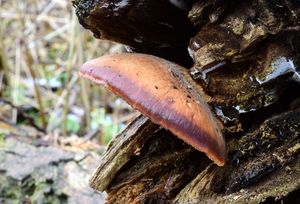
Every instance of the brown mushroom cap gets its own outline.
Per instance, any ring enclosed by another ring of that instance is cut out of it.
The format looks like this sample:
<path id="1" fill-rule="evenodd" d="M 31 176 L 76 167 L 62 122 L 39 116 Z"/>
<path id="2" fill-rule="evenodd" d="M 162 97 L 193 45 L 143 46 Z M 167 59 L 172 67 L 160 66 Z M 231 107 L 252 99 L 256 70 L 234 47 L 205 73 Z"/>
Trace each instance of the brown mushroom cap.
<path id="1" fill-rule="evenodd" d="M 80 74 L 84 77 L 89 79 L 99 84 L 103 84 L 114 93 L 126 100 L 131 106 L 150 118 L 153 122 L 158 124 L 169 130 L 174 134 L 198 150 L 206 153 L 208 157 L 214 161 L 217 165 L 222 166 L 225 164 L 226 156 L 225 143 L 220 130 L 217 124 L 217 121 L 206 102 L 201 97 L 193 88 L 188 78 L 190 78 L 186 70 L 175 64 L 160 58 L 154 56 L 142 54 L 119 54 L 105 56 L 85 63 L 81 68 Z"/>

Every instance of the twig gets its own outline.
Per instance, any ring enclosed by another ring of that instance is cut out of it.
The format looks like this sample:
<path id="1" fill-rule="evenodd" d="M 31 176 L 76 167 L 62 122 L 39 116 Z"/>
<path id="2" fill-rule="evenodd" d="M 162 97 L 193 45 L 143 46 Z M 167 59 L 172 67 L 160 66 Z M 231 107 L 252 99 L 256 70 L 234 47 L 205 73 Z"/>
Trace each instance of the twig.
<path id="1" fill-rule="evenodd" d="M 38 86 L 36 82 L 36 74 L 34 69 L 33 68 L 34 63 L 32 57 L 29 52 L 28 48 L 25 46 L 26 51 L 25 54 L 26 59 L 28 66 L 29 71 L 34 84 L 34 88 L 36 97 L 38 102 L 39 108 L 39 112 L 41 120 L 42 126 L 45 129 L 47 125 L 44 108 L 42 98 L 39 87 Z"/>
<path id="2" fill-rule="evenodd" d="M 86 130 L 88 130 L 91 126 L 90 116 L 91 110 L 91 106 L 89 98 L 90 88 L 89 90 L 88 82 L 82 78 L 80 78 L 80 82 L 81 94 L 80 94 L 84 108 L 85 124 Z M 77 39 L 77 48 L 79 56 L 78 57 L 78 64 L 82 64 L 84 60 L 84 50 L 82 45 L 83 39 L 82 32 L 78 26 L 76 26 L 78 35 Z"/>
<path id="3" fill-rule="evenodd" d="M 98 127 L 97 129 L 92 130 L 87 133 L 87 134 L 83 136 L 84 140 L 84 141 L 88 141 L 92 139 L 98 135 L 98 134 L 102 132 L 101 131 Z"/>
<path id="4" fill-rule="evenodd" d="M 36 82 L 36 74 L 34 68 L 34 61 L 32 56 L 27 46 L 26 45 L 24 46 L 25 50 L 25 57 L 24 55 L 28 68 L 28 69 L 34 84 L 34 89 L 36 98 L 38 103 L 39 109 L 39 113 L 42 125 L 43 128 L 45 129 L 47 125 L 46 118 L 45 116 L 43 103 L 41 95 L 40 90 Z M 23 28 L 27 27 L 24 25 L 26 24 L 24 15 L 20 23 Z M 25 36 L 26 31 L 25 29 L 24 34 Z"/>
<path id="5" fill-rule="evenodd" d="M 76 16 L 74 10 L 72 13 L 72 25 L 71 36 L 71 40 L 68 55 L 68 62 L 66 70 L 67 77 L 66 78 L 66 83 L 68 83 L 69 82 L 72 68 L 72 64 L 73 60 L 75 47 L 76 29 Z M 68 120 L 67 119 L 69 108 L 69 102 L 70 92 L 72 87 L 66 86 L 66 94 L 64 106 L 63 117 L 63 123 L 64 123 L 63 127 L 63 131 L 66 136 L 67 134 L 67 124 Z"/>
<path id="6" fill-rule="evenodd" d="M 3 34 L 4 30 L 3 28 L 5 27 L 7 23 L 6 21 L 2 21 L 2 23 L 0 25 L 0 70 L 3 70 L 3 82 L 9 86 L 10 86 L 9 75 L 9 66 L 8 68 L 7 58 L 4 49 L 4 43 Z M 1 89 L 0 90 L 1 92 Z"/>
<path id="7" fill-rule="evenodd" d="M 0 103 L 2 103 L 8 105 L 12 108 L 16 110 L 17 110 L 19 115 L 27 120 L 29 124 L 37 130 L 43 133 L 46 133 L 45 129 L 42 128 L 35 124 L 34 119 L 34 118 L 29 115 L 24 111 L 22 107 L 19 107 L 10 102 L 10 101 L 0 98 Z"/>

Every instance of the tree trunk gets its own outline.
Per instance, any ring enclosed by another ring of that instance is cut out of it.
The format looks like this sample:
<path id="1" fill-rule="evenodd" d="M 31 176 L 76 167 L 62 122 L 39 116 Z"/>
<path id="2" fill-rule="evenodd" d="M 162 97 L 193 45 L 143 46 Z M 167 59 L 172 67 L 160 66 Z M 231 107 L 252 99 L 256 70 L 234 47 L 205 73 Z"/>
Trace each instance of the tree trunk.
<path id="1" fill-rule="evenodd" d="M 84 27 L 93 31 L 95 36 L 120 42 L 129 45 L 136 51 L 160 56 L 186 66 L 190 66 L 190 59 L 187 54 L 188 47 L 195 63 L 190 70 L 191 76 L 205 90 L 207 102 L 224 125 L 223 134 L 226 140 L 228 159 L 224 167 L 216 167 L 205 155 L 186 144 L 171 133 L 142 116 L 133 121 L 127 128 L 111 142 L 96 172 L 90 180 L 90 185 L 97 190 L 108 192 L 108 203 L 266 203 L 281 200 L 292 203 L 299 203 L 300 175 L 300 107 L 299 103 L 300 93 L 300 34 L 299 30 L 300 6 L 299 1 L 287 0 L 270 1 L 266 0 L 228 1 L 218 0 L 202 1 L 189 1 L 179 6 L 168 1 L 133 0 L 127 1 L 104 1 L 78 0 L 74 3 L 79 18 Z M 138 35 L 142 41 L 135 40 Z"/>

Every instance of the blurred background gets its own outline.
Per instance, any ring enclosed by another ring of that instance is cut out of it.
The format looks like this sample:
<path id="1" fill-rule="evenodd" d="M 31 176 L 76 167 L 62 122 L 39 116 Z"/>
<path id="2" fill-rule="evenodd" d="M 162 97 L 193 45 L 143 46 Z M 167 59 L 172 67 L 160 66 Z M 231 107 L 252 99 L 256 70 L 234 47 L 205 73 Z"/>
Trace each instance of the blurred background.
<path id="1" fill-rule="evenodd" d="M 73 135 L 95 140 L 101 144 L 106 145 L 112 136 L 120 132 L 128 121 L 136 115 L 126 103 L 107 92 L 105 88 L 90 84 L 88 81 L 78 77 L 78 69 L 85 61 L 99 57 L 105 54 L 123 52 L 123 46 L 106 41 L 94 39 L 91 33 L 85 30 L 80 26 L 72 8 L 72 3 L 68 0 L 28 0 L 24 1 L 14 0 L 2 0 L 0 11 L 0 60 L 0 105 L 0 119 L 18 125 L 29 125 L 43 132 L 55 134 L 63 137 Z"/>
<path id="2" fill-rule="evenodd" d="M 44 148 L 51 146 L 64 151 L 71 151 L 75 158 L 78 152 L 93 152 L 100 157 L 111 138 L 120 132 L 137 114 L 125 102 L 98 86 L 78 77 L 78 71 L 81 65 L 86 61 L 106 54 L 124 52 L 124 46 L 114 43 L 95 39 L 90 32 L 84 30 L 79 24 L 70 0 L 0 0 L 0 142 L 0 171 L 6 172 L 13 180 L 21 181 L 22 186 L 29 175 L 34 184 L 35 188 L 29 192 L 20 187 L 20 192 L 7 194 L 7 189 L 0 185 L 0 203 L 6 201 L 10 194 L 17 201 L 24 199 L 30 203 L 37 192 L 36 180 L 32 176 L 35 170 L 45 166 L 45 158 L 42 164 L 29 164 L 33 162 L 28 155 L 33 154 L 24 147 L 27 151 L 22 151 L 22 156 L 27 158 L 26 162 L 22 160 L 17 161 L 23 165 L 30 165 L 30 171 L 20 177 L 19 172 L 14 172 L 17 167 L 14 166 L 18 158 L 10 158 L 11 155 L 5 155 L 13 148 L 15 152 L 25 143 L 34 149 L 36 155 L 40 155 Z M 91 172 L 96 168 L 99 158 L 93 154 L 91 161 L 93 167 L 86 167 L 84 183 L 76 190 L 80 191 L 88 188 L 87 182 Z M 52 189 L 52 194 L 63 195 L 67 197 L 75 193 L 72 191 L 63 192 Z M 44 189 L 37 200 L 43 203 L 46 199 Z M 17 139 L 12 142 L 6 144 L 9 138 Z M 52 177 L 53 184 L 57 178 Z M 62 203 L 59 197 L 58 203 Z M 49 164 L 54 162 L 50 159 Z M 83 179 L 79 175 L 78 179 Z M 12 160 L 14 164 L 10 164 Z"/>

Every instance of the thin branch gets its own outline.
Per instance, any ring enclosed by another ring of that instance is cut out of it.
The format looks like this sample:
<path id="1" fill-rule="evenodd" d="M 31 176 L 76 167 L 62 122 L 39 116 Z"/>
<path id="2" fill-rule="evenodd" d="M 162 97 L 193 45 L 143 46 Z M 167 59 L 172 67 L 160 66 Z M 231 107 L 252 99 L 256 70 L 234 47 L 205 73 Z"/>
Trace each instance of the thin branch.
<path id="1" fill-rule="evenodd" d="M 74 53 L 75 48 L 76 32 L 76 16 L 74 10 L 72 13 L 72 24 L 71 37 L 70 46 L 69 44 L 68 61 L 66 71 L 66 76 L 67 74 L 66 80 L 67 85 L 68 83 L 69 82 L 72 68 Z M 72 87 L 66 86 L 66 94 L 64 106 L 63 115 L 63 131 L 66 136 L 67 134 L 67 122 L 68 122 L 67 118 L 69 110 L 69 102 L 70 92 Z"/>
<path id="2" fill-rule="evenodd" d="M 32 79 L 34 83 L 34 87 L 35 93 L 37 100 L 39 108 L 39 112 L 41 120 L 42 126 L 44 128 L 46 128 L 47 124 L 45 113 L 44 109 L 43 102 L 41 94 L 39 87 L 36 82 L 36 74 L 34 68 L 33 70 L 33 65 L 34 65 L 32 60 L 32 56 L 30 56 L 28 48 L 26 46 L 26 58 L 28 66 L 29 71 Z"/>

